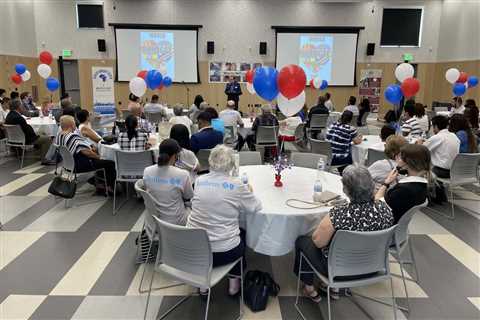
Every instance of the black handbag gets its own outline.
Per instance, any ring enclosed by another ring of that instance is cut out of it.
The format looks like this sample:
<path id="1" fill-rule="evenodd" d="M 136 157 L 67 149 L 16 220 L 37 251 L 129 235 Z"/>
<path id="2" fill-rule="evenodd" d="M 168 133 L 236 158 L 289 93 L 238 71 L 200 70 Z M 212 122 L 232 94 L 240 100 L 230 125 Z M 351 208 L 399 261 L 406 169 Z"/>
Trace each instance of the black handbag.
<path id="1" fill-rule="evenodd" d="M 70 199 L 74 197 L 75 196 L 77 184 L 75 179 L 71 180 L 63 177 L 61 176 L 55 176 L 55 177 L 49 187 L 48 192 L 53 195 L 61 197 L 66 199 Z"/>
<path id="2" fill-rule="evenodd" d="M 265 310 L 267 305 L 269 296 L 275 296 L 279 294 L 280 288 L 279 286 L 272 278 L 268 273 L 256 270 L 247 272 L 244 282 L 244 301 L 247 306 L 254 312 L 262 311 Z"/>

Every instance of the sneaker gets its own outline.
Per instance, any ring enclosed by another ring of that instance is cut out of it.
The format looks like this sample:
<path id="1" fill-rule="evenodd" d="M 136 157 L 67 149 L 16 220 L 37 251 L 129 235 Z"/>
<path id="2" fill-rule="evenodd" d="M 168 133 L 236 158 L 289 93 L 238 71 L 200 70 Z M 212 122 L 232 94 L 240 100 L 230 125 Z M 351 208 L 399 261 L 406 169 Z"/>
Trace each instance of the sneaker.
<path id="1" fill-rule="evenodd" d="M 339 300 L 340 298 L 340 289 L 336 288 L 330 288 L 330 298 L 333 300 Z M 320 280 L 320 285 L 319 289 L 326 294 L 327 294 L 327 292 L 328 286 L 322 282 Z"/>

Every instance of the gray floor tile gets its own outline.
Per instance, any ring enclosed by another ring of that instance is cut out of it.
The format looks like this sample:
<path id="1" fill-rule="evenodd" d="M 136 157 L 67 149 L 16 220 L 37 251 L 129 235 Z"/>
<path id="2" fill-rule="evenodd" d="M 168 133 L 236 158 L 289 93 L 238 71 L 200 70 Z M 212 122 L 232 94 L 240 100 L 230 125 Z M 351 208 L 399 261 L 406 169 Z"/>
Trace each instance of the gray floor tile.
<path id="1" fill-rule="evenodd" d="M 48 296 L 43 302 L 36 310 L 29 319 L 32 320 L 59 320 L 70 319 L 73 315 L 84 299 L 86 297 L 80 296 Z"/>
<path id="2" fill-rule="evenodd" d="M 19 189 L 18 189 L 8 195 L 25 196 L 29 194 L 42 186 L 47 183 L 53 180 L 54 175 L 50 174 L 45 174 L 39 178 Z M 36 171 L 35 173 L 41 173 L 37 171 Z"/>

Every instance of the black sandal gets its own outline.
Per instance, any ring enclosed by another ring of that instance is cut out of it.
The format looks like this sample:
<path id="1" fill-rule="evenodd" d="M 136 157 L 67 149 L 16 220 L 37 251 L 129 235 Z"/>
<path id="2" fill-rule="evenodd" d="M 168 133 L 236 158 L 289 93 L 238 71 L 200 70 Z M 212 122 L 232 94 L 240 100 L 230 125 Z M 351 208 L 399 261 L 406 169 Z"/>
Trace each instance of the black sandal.
<path id="1" fill-rule="evenodd" d="M 313 302 L 315 303 L 319 303 L 322 299 L 322 297 L 320 293 L 316 290 L 314 290 L 311 292 L 307 292 L 304 287 L 303 291 L 303 295 L 309 299 Z"/>

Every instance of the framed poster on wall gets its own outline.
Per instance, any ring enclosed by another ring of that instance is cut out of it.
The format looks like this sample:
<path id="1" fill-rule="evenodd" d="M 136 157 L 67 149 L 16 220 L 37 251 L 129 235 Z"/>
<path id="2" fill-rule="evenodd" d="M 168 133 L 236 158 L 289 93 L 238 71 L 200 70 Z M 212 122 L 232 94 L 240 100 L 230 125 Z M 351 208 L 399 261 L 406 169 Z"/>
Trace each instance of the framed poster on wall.
<path id="1" fill-rule="evenodd" d="M 245 75 L 248 70 L 254 69 L 262 66 L 262 63 L 233 62 L 217 62 L 213 61 L 209 63 L 209 83 L 227 83 L 232 75 L 238 82 L 246 82 Z"/>
<path id="2" fill-rule="evenodd" d="M 382 77 L 382 69 L 362 69 L 359 84 L 359 94 L 360 100 L 367 98 L 370 102 L 371 112 L 378 112 L 379 107 L 380 103 L 381 87 Z"/>

